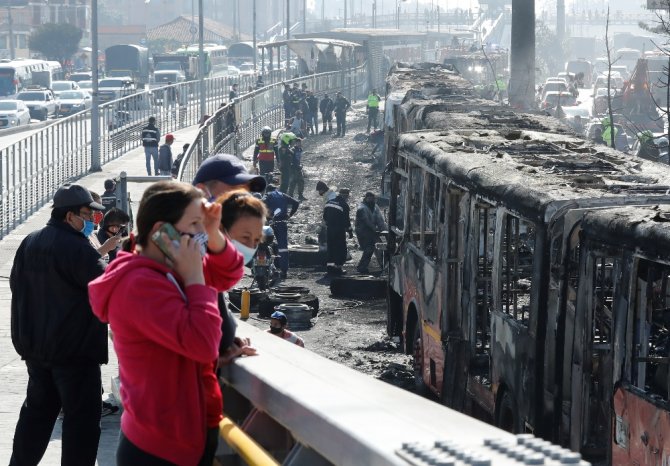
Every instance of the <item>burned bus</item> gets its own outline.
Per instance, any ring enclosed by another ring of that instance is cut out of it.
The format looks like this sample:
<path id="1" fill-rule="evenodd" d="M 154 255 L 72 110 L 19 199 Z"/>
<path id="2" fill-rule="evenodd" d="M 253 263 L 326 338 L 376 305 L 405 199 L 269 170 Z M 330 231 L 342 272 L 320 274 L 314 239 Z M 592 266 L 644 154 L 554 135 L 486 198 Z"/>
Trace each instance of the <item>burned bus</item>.
<path id="1" fill-rule="evenodd" d="M 625 265 L 616 264 L 611 254 L 587 259 L 584 252 L 589 241 L 603 241 L 604 234 L 586 235 L 589 216 L 625 206 L 650 206 L 669 201 L 670 175 L 664 166 L 628 158 L 601 146 L 595 146 L 575 136 L 514 128 L 512 122 L 498 129 L 452 129 L 413 131 L 400 135 L 390 149 L 391 167 L 389 222 L 389 333 L 401 336 L 406 351 L 414 355 L 416 382 L 433 392 L 448 406 L 483 417 L 510 431 L 531 432 L 567 446 L 590 458 L 611 460 L 615 431 L 623 438 L 633 429 L 632 422 L 616 431 L 618 420 L 612 414 L 624 388 L 623 366 L 616 365 L 626 347 L 617 348 L 610 338 L 623 322 L 611 322 L 614 291 L 620 285 Z M 651 361 L 660 356 L 637 355 Z"/>

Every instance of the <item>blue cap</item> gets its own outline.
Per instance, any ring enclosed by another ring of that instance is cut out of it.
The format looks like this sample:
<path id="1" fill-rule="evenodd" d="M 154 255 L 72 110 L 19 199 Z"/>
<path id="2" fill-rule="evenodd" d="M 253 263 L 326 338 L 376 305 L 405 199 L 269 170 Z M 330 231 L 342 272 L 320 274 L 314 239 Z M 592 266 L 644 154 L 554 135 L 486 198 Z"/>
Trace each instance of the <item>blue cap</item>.
<path id="1" fill-rule="evenodd" d="M 194 185 L 211 181 L 217 180 L 230 185 L 236 185 L 249 184 L 249 189 L 253 192 L 261 192 L 265 189 L 266 181 L 264 176 L 249 174 L 247 170 L 240 159 L 233 155 L 227 154 L 219 154 L 207 158 L 200 166 L 193 180 Z"/>
<path id="2" fill-rule="evenodd" d="M 279 311 L 276 311 L 272 313 L 271 318 L 279 320 L 283 325 L 287 324 L 287 318 L 285 314 L 283 312 Z"/>

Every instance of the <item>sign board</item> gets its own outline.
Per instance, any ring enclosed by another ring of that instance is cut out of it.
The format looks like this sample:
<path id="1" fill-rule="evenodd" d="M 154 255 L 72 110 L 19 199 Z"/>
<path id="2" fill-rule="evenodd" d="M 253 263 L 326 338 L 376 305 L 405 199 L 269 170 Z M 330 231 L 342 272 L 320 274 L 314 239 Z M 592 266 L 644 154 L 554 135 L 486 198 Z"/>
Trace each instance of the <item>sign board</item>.
<path id="1" fill-rule="evenodd" d="M 647 0 L 647 9 L 652 10 L 670 10 L 670 0 Z"/>

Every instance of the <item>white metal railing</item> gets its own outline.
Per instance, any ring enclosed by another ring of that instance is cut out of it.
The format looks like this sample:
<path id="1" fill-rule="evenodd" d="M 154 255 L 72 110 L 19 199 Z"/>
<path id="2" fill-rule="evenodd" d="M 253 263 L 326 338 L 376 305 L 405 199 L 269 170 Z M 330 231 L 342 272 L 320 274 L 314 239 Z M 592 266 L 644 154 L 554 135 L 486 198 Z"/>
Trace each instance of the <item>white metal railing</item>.
<path id="1" fill-rule="evenodd" d="M 91 112 L 89 110 L 59 120 L 0 150 L 0 239 L 6 235 L 49 201 L 58 187 L 64 183 L 85 176 L 91 166 Z M 122 156 L 130 150 L 141 145 L 140 130 L 151 116 L 155 116 L 162 134 L 196 124 L 200 121 L 199 106 L 200 91 L 198 82 L 187 82 L 171 86 L 176 92 L 174 102 L 167 98 L 167 87 L 143 91 L 100 105 L 100 160 L 103 164 Z M 208 113 L 213 114 L 216 108 L 227 102 L 231 83 L 238 83 L 240 92 L 244 92 L 255 85 L 256 76 L 248 75 L 236 77 L 216 77 L 205 80 L 205 97 Z"/>

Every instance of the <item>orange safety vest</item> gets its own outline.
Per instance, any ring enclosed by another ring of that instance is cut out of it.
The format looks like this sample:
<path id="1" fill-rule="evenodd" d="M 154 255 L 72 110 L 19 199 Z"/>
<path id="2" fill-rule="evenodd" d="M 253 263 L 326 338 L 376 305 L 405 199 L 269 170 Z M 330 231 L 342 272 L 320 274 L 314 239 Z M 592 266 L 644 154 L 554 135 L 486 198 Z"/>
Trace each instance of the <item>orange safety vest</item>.
<path id="1" fill-rule="evenodd" d="M 258 160 L 265 161 L 273 161 L 275 157 L 274 147 L 276 143 L 276 139 L 272 138 L 267 143 L 262 139 L 258 139 L 256 143 L 259 149 Z"/>

